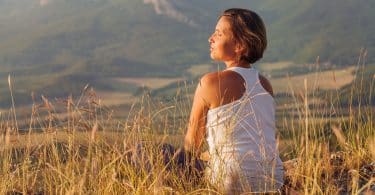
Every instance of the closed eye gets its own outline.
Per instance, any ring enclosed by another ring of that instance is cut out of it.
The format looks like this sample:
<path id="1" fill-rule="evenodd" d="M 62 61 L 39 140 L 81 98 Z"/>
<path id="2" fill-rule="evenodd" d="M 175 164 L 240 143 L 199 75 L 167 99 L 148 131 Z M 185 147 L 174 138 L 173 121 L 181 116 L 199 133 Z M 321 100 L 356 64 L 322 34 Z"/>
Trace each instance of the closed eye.
<path id="1" fill-rule="evenodd" d="M 221 37 L 223 33 L 218 30 L 215 30 L 214 35 Z"/>

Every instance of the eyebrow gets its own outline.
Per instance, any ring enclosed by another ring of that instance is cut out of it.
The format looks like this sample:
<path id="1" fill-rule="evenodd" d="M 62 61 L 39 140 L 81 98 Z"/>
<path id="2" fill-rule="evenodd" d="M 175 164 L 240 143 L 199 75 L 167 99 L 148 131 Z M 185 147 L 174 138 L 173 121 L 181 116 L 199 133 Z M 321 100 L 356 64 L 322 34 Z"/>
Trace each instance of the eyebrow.
<path id="1" fill-rule="evenodd" d="M 228 30 L 224 29 L 222 30 L 218 29 L 216 29 L 214 30 L 222 33 L 226 33 Z"/>

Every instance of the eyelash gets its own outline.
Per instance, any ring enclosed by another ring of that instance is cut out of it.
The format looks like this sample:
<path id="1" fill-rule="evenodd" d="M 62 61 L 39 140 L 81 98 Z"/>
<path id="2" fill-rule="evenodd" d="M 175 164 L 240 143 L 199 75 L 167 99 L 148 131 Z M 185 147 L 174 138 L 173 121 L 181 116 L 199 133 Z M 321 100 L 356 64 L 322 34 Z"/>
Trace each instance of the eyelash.
<path id="1" fill-rule="evenodd" d="M 216 32 L 216 34 L 215 32 L 216 36 L 221 37 L 222 35 L 222 33 L 220 33 Z"/>

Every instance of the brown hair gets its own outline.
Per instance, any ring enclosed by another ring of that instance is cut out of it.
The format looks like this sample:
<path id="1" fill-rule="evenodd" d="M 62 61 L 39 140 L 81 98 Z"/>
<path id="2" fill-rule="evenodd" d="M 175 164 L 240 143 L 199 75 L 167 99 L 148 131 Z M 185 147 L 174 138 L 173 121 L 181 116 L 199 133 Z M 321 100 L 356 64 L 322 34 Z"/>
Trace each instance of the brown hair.
<path id="1" fill-rule="evenodd" d="M 259 15 L 254 12 L 250 10 L 237 8 L 233 8 L 224 11 L 220 18 L 224 16 L 228 17 L 230 19 L 232 34 L 233 32 L 233 37 L 236 42 L 242 46 L 243 52 L 238 61 L 245 61 L 249 63 L 254 63 L 263 57 L 263 53 L 267 46 L 267 42 L 266 29 L 264 24 L 262 20 Z"/>

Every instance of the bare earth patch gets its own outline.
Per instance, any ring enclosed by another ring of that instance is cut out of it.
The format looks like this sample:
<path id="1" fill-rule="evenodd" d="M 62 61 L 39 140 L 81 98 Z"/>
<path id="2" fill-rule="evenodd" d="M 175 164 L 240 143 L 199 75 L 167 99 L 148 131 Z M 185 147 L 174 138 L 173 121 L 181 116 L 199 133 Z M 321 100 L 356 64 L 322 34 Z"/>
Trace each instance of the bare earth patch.
<path id="1" fill-rule="evenodd" d="M 137 78 L 115 78 L 114 80 L 115 82 L 128 84 L 130 83 L 140 87 L 146 87 L 152 89 L 156 89 L 164 87 L 170 84 L 176 82 L 183 81 L 186 79 L 181 77 L 172 78 L 168 78 L 152 77 L 139 77 Z"/>
<path id="2" fill-rule="evenodd" d="M 193 66 L 192 66 L 186 71 L 189 73 L 194 77 L 203 75 L 205 73 L 211 72 L 215 69 L 213 65 L 209 64 L 198 64 Z"/>
<path id="3" fill-rule="evenodd" d="M 280 70 L 294 66 L 296 65 L 293 62 L 289 61 L 279 61 L 281 62 L 267 63 L 262 63 L 258 65 L 258 69 L 259 69 L 266 72 L 271 72 L 276 70 Z"/>
<path id="4" fill-rule="evenodd" d="M 320 72 L 316 73 L 312 73 L 301 75 L 289 77 L 280 78 L 272 79 L 270 80 L 272 84 L 273 88 L 276 93 L 289 93 L 293 91 L 298 93 L 305 90 L 304 82 L 307 81 L 307 91 L 311 91 L 319 89 L 338 89 L 346 85 L 351 83 L 354 79 L 353 71 L 356 69 L 352 66 L 347 68 L 339 70 L 333 70 Z"/>
<path id="5" fill-rule="evenodd" d="M 137 99 L 130 93 L 122 92 L 104 91 L 98 91 L 96 93 L 100 100 L 103 105 L 108 106 L 116 106 L 126 104 L 132 104 Z"/>

